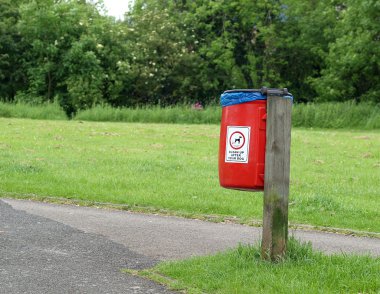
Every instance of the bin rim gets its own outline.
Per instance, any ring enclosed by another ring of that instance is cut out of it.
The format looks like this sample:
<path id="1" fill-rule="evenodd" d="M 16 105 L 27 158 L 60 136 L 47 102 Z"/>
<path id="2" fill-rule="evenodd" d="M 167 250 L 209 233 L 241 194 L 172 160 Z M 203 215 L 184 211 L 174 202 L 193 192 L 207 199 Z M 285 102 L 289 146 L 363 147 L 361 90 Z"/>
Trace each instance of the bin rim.
<path id="1" fill-rule="evenodd" d="M 282 96 L 285 99 L 289 99 L 293 101 L 293 97 L 291 93 L 290 94 L 286 88 L 280 89 L 274 89 L 264 87 L 260 89 L 238 89 L 228 90 L 224 91 L 220 98 L 220 103 L 222 107 L 234 105 L 254 101 L 263 100 L 267 100 L 267 96 L 270 95 Z"/>

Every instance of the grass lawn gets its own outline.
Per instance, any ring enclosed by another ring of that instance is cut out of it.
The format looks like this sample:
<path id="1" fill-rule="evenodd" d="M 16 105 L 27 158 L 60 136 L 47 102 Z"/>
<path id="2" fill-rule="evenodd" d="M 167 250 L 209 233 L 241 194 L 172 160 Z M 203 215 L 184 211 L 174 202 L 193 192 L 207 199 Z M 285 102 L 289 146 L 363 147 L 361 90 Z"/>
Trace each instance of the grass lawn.
<path id="1" fill-rule="evenodd" d="M 107 123 L 72 121 L 52 121 L 0 118 L 0 196 L 15 197 L 25 197 L 29 195 L 61 197 L 72 199 L 127 204 L 132 208 L 162 209 L 174 213 L 186 215 L 215 215 L 223 217 L 236 217 L 243 222 L 262 218 L 262 193 L 239 192 L 220 188 L 218 183 L 217 162 L 219 127 L 215 125 L 194 125 Z M 380 232 L 380 131 L 345 131 L 300 129 L 294 128 L 292 132 L 290 209 L 289 214 L 290 222 L 376 232 Z"/>
<path id="2" fill-rule="evenodd" d="M 168 285 L 173 289 L 180 290 L 186 290 L 186 293 L 223 293 L 227 294 L 236 293 L 287 293 L 298 293 L 302 294 L 309 293 L 380 293 L 380 258 L 371 258 L 367 256 L 339 255 L 328 256 L 318 252 L 313 252 L 310 244 L 300 244 L 293 239 L 289 240 L 288 256 L 282 261 L 278 263 L 272 263 L 261 260 L 259 247 L 247 246 L 241 246 L 236 249 L 208 257 L 198 257 L 183 261 L 167 262 L 159 265 L 155 268 L 137 273 L 138 275 L 145 276 Z"/>

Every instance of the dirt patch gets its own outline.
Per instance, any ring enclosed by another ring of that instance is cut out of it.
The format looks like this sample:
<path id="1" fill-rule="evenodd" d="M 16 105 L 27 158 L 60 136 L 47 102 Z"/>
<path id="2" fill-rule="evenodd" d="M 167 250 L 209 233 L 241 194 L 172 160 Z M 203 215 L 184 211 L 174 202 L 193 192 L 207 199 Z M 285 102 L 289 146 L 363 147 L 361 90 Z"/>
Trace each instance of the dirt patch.
<path id="1" fill-rule="evenodd" d="M 318 165 L 321 165 L 325 163 L 325 161 L 321 160 L 314 160 L 314 163 Z"/>
<path id="2" fill-rule="evenodd" d="M 112 132 L 94 132 L 89 135 L 91 136 L 112 136 L 119 137 L 120 135 L 120 134 Z"/>
<path id="3" fill-rule="evenodd" d="M 372 139 L 368 136 L 357 136 L 352 138 L 354 138 L 355 139 L 364 140 L 368 140 Z"/>
<path id="4" fill-rule="evenodd" d="M 362 158 L 373 158 L 373 154 L 369 152 L 362 154 Z"/>
<path id="5" fill-rule="evenodd" d="M 157 149 L 161 149 L 165 146 L 162 144 L 157 143 L 155 144 L 151 144 L 150 147 Z"/>

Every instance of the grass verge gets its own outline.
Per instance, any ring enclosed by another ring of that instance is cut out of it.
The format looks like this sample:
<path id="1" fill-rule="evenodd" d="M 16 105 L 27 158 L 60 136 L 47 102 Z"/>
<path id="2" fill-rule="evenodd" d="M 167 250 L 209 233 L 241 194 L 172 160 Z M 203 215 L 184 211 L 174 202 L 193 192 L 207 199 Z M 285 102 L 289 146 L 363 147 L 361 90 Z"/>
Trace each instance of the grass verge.
<path id="1" fill-rule="evenodd" d="M 216 221 L 229 220 L 250 224 L 262 218 L 262 193 L 250 193 L 219 188 L 217 166 L 219 127 L 211 125 L 132 124 L 67 121 L 48 121 L 13 119 L 0 119 L 0 179 L 0 196 L 21 197 L 32 194 L 42 198 L 49 196 L 81 201 L 120 204 L 133 208 L 162 211 L 166 213 L 190 217 L 213 216 Z M 289 215 L 291 224 L 299 223 L 314 226 L 346 229 L 376 233 L 380 232 L 380 184 L 380 132 L 310 130 L 292 129 L 291 183 Z"/>
<path id="2" fill-rule="evenodd" d="M 303 293 L 378 293 L 380 289 L 380 258 L 373 258 L 368 256 L 346 255 L 341 254 L 329 256 L 312 250 L 311 244 L 301 243 L 292 238 L 288 242 L 288 253 L 284 259 L 276 264 L 261 260 L 259 246 L 240 245 L 238 248 L 212 256 L 191 258 L 187 260 L 167 262 L 162 263 L 152 269 L 141 271 L 126 271 L 133 274 L 149 278 L 166 285 L 173 290 L 183 290 L 188 293 Z"/>

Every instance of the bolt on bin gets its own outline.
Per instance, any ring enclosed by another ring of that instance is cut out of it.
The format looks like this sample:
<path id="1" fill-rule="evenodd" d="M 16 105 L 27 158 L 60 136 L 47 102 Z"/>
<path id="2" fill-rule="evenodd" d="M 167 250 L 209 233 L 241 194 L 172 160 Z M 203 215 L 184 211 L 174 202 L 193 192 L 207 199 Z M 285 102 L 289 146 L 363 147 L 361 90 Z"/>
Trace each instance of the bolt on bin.
<path id="1" fill-rule="evenodd" d="M 261 89 L 242 89 L 225 91 L 221 96 L 222 115 L 220 133 L 219 158 L 219 177 L 220 185 L 225 188 L 252 191 L 260 191 L 264 189 L 265 154 L 266 142 L 267 94 L 270 89 L 263 88 Z M 288 94 L 287 89 L 282 89 L 282 96 L 287 95 L 292 99 L 291 94 Z"/>

